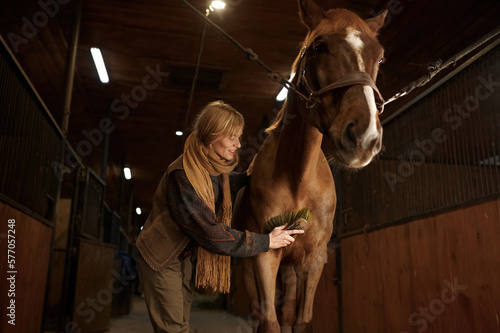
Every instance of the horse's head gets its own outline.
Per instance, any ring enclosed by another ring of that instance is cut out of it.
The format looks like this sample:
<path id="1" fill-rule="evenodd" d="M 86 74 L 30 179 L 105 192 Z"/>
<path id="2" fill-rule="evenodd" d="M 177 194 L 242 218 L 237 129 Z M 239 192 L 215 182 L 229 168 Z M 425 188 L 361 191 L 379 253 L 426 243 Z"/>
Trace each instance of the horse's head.
<path id="1" fill-rule="evenodd" d="M 384 51 L 377 38 L 377 32 L 383 24 L 386 12 L 372 19 L 364 20 L 350 11 L 341 9 L 333 9 L 325 12 L 312 1 L 299 0 L 301 20 L 309 29 L 301 54 L 294 64 L 295 75 L 294 82 L 303 94 L 309 99 L 301 109 L 302 116 L 321 131 L 333 147 L 332 152 L 334 159 L 342 165 L 353 168 L 360 168 L 368 164 L 381 149 L 382 129 L 378 116 L 381 110 L 376 105 L 383 101 L 375 84 L 379 66 L 383 58 Z"/>

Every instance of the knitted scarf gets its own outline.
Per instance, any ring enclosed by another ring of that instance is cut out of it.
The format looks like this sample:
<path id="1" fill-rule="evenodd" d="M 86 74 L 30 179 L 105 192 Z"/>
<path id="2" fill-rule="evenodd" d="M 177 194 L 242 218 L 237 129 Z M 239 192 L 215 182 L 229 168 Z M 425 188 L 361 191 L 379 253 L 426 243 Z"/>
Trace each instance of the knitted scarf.
<path id="1" fill-rule="evenodd" d="M 217 215 L 220 222 L 226 225 L 230 226 L 232 217 L 232 207 L 228 173 L 234 169 L 238 163 L 238 159 L 237 154 L 232 161 L 228 161 L 220 157 L 215 152 L 212 147 L 208 147 L 196 138 L 196 133 L 192 133 L 187 139 L 184 147 L 183 162 L 183 167 L 188 179 L 198 195 L 209 208 Z M 225 293 L 229 292 L 230 282 L 230 256 L 219 255 L 199 246 L 197 254 L 196 276 L 195 281 L 196 287 Z M 223 201 L 219 212 L 215 212 L 215 201 L 212 182 L 209 176 L 218 176 L 221 175 Z"/>

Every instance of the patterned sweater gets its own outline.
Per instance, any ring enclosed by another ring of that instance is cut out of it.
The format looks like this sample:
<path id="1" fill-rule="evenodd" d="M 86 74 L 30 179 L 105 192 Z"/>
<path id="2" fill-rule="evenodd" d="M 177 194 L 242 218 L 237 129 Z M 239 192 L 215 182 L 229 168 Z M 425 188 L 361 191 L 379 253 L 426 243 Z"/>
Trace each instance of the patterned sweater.
<path id="1" fill-rule="evenodd" d="M 174 170 L 169 176 L 167 190 L 167 199 L 170 213 L 175 221 L 186 234 L 192 239 L 187 248 L 194 248 L 198 244 L 213 252 L 224 255 L 240 257 L 252 256 L 258 253 L 267 251 L 269 247 L 269 235 L 259 234 L 247 231 L 243 232 L 231 228 L 219 222 L 217 216 L 210 209 L 197 195 L 183 170 Z M 249 177 L 244 173 L 234 173 L 229 174 L 231 194 L 234 197 L 239 189 L 249 183 Z M 214 193 L 216 212 L 220 207 L 222 198 L 220 177 L 211 176 Z"/>

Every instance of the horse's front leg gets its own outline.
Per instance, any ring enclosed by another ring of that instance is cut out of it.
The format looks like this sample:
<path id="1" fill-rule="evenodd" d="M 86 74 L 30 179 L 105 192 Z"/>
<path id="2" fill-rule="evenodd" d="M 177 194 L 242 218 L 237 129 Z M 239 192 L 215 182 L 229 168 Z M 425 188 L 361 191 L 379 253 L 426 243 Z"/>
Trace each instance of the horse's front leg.
<path id="1" fill-rule="evenodd" d="M 251 257 L 242 258 L 243 274 L 244 279 L 247 292 L 249 296 L 249 307 L 250 313 L 249 320 L 252 326 L 252 332 L 256 333 L 258 328 L 260 317 L 259 300 L 257 288 L 256 283 L 256 276 L 254 272 L 253 261 Z"/>
<path id="2" fill-rule="evenodd" d="M 280 250 L 271 250 L 267 252 L 259 254 L 253 258 L 254 263 L 255 275 L 257 283 L 259 298 L 260 318 L 260 322 L 258 330 L 259 333 L 280 333 L 280 327 L 277 318 L 275 306 L 276 279 L 280 261 Z"/>
<path id="3" fill-rule="evenodd" d="M 320 250 L 310 254 L 308 257 L 309 259 L 305 265 L 301 266 L 296 266 L 298 298 L 297 317 L 293 329 L 293 333 L 308 333 L 313 332 L 313 307 L 315 294 L 323 269 L 326 257 L 326 245 L 324 251 Z"/>
<path id="4" fill-rule="evenodd" d="M 297 283 L 297 278 L 296 273 L 292 265 L 281 265 L 280 267 L 282 286 L 282 291 L 277 295 L 283 295 L 280 299 L 281 311 L 280 321 L 281 327 L 281 333 L 292 333 L 292 328 L 296 320 L 296 305 Z"/>

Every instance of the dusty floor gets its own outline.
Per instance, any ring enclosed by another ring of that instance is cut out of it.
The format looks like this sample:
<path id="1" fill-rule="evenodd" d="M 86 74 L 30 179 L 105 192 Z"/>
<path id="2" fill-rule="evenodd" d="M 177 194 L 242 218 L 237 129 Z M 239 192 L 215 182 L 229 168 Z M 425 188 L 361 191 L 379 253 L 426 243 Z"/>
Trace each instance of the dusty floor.
<path id="1" fill-rule="evenodd" d="M 222 309 L 218 306 L 214 306 L 214 309 L 206 309 L 208 306 L 201 306 L 194 304 L 191 314 L 190 329 L 190 333 L 250 333 L 251 329 L 248 323 L 242 317 L 237 317 Z M 145 303 L 143 299 L 138 296 L 134 296 L 131 313 L 128 315 L 120 316 L 112 318 L 109 333 L 146 333 L 153 332 L 149 320 Z"/>

